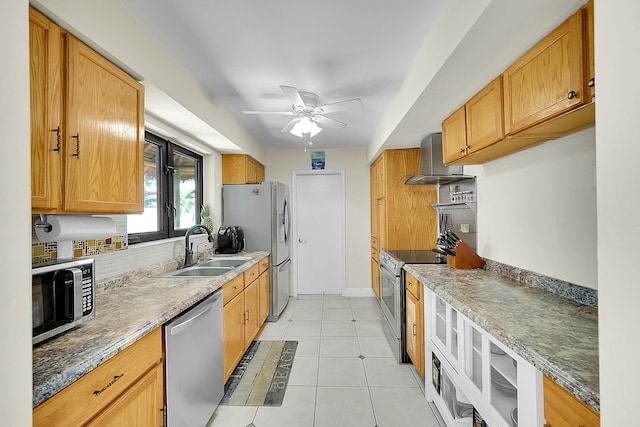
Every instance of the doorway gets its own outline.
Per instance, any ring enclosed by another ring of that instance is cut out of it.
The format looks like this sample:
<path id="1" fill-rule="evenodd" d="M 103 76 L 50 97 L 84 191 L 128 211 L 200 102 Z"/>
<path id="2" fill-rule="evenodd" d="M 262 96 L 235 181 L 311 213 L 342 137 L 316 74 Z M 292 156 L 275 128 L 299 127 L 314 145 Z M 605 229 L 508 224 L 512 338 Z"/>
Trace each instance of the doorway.
<path id="1" fill-rule="evenodd" d="M 305 171 L 293 171 L 293 226 L 294 294 L 339 294 L 344 295 L 346 286 L 345 249 L 346 242 L 345 221 L 345 177 L 344 170 L 309 170 Z"/>

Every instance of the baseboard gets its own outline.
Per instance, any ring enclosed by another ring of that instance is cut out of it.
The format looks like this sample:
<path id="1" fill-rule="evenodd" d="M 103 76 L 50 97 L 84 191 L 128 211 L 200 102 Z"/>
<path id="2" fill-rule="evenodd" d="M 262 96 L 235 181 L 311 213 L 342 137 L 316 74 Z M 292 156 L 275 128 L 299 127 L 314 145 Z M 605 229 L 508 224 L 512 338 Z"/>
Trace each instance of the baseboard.
<path id="1" fill-rule="evenodd" d="M 346 287 L 344 296 L 349 297 L 375 297 L 375 294 L 372 288 L 368 287 L 369 288 L 347 288 Z"/>

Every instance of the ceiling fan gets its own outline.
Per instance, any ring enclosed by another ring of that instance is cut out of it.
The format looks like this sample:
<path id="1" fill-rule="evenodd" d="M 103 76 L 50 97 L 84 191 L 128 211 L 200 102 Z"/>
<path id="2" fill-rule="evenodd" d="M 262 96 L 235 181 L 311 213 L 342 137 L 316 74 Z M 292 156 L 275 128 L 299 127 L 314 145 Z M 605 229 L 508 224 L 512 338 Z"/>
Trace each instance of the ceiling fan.
<path id="1" fill-rule="evenodd" d="M 280 85 L 281 89 L 291 103 L 291 111 L 241 111 L 245 114 L 270 114 L 290 116 L 295 116 L 290 122 L 281 129 L 281 132 L 289 132 L 300 137 L 305 137 L 305 142 L 322 130 L 318 124 L 336 128 L 343 128 L 348 124 L 325 115 L 363 105 L 362 99 L 356 98 L 323 105 L 318 105 L 319 98 L 317 94 L 309 92 L 300 92 L 294 87 L 290 86 Z"/>

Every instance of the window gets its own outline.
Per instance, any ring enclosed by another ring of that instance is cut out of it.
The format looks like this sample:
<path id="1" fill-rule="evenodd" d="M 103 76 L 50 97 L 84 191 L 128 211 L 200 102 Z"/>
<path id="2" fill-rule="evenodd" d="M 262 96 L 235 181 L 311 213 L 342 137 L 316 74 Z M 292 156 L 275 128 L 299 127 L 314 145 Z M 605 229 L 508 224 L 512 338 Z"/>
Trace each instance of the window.
<path id="1" fill-rule="evenodd" d="M 203 201 L 203 191 L 202 156 L 148 132 L 145 132 L 144 159 L 144 184 L 145 198 L 143 214 L 127 215 L 127 225 L 130 244 L 184 235 L 189 227 L 200 222 L 200 214 Z"/>

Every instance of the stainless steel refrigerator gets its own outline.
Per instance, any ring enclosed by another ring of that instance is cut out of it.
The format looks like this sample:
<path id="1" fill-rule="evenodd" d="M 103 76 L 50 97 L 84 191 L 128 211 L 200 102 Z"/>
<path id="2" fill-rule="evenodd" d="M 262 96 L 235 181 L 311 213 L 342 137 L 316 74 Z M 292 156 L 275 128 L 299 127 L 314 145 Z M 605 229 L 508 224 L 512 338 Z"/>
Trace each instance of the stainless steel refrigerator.
<path id="1" fill-rule="evenodd" d="M 289 189 L 285 184 L 278 182 L 266 182 L 261 184 L 223 185 L 222 203 L 223 213 L 222 221 L 224 226 L 242 226 L 245 239 L 244 251 L 265 250 L 270 252 L 270 291 L 271 298 L 270 313 L 266 321 L 276 321 L 286 306 L 290 295 L 291 271 L 290 248 L 290 222 Z"/>

